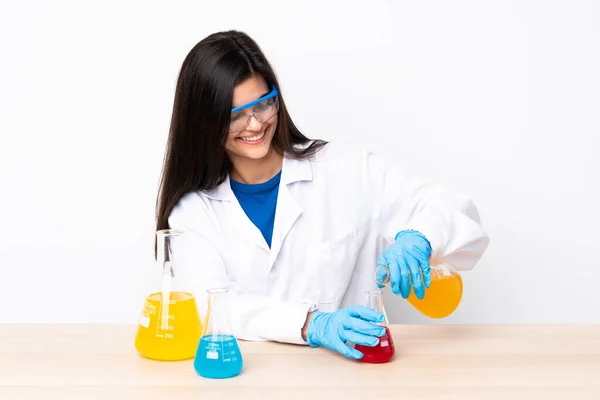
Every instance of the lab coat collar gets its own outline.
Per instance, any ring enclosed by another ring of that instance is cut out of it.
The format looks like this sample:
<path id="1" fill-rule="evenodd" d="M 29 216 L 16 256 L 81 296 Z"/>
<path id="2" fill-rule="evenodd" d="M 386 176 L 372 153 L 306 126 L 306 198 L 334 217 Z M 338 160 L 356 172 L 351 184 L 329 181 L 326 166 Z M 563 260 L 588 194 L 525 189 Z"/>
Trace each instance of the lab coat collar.
<path id="1" fill-rule="evenodd" d="M 289 154 L 286 152 L 283 159 L 282 170 L 281 183 L 288 184 L 297 182 L 302 181 L 312 181 L 312 170 L 310 162 L 308 159 L 301 159 L 299 160 L 291 158 Z"/>
<path id="2" fill-rule="evenodd" d="M 308 159 L 294 159 L 285 151 L 282 166 L 282 171 L 280 184 L 288 184 L 300 181 L 312 181 L 312 170 L 310 162 Z M 223 182 L 213 189 L 205 192 L 204 194 L 211 199 L 223 201 L 230 201 L 235 200 L 235 196 L 231 188 L 229 175 L 228 174 Z"/>

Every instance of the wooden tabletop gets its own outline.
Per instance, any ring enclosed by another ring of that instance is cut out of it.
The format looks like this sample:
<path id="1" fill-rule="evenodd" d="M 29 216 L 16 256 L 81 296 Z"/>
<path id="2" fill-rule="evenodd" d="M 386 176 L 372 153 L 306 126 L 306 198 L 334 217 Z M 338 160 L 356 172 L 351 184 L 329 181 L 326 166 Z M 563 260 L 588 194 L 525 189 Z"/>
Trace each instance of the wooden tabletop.
<path id="1" fill-rule="evenodd" d="M 388 364 L 372 365 L 350 360 L 323 348 L 260 342 L 239 342 L 245 363 L 242 373 L 234 378 L 223 380 L 204 379 L 195 373 L 192 360 L 173 362 L 151 361 L 138 355 L 134 347 L 135 325 L 0 325 L 0 399 L 179 399 L 315 399 L 486 399 L 600 399 L 600 325 L 570 326 L 497 326 L 393 325 L 391 329 L 396 347 L 396 357 Z"/>

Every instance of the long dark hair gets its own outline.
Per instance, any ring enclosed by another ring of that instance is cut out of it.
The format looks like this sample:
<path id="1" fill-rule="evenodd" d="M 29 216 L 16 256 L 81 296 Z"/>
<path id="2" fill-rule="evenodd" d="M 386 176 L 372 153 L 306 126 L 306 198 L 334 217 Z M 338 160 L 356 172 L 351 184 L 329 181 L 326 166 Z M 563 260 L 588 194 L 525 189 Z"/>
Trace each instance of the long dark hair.
<path id="1" fill-rule="evenodd" d="M 294 144 L 304 144 L 312 141 L 302 134 L 293 122 L 287 110 L 276 75 L 258 44 L 245 33 L 237 31 L 228 31 L 211 34 L 193 47 L 183 62 L 177 82 L 170 129 L 156 204 L 156 230 L 169 228 L 168 217 L 180 198 L 189 191 L 212 189 L 224 181 L 231 168 L 231 163 L 224 150 L 227 138 L 234 87 L 255 74 L 261 75 L 267 83 L 275 86 L 279 92 L 279 103 L 278 122 L 272 143 L 295 159 L 310 157 L 325 145 L 326 141 L 316 140 L 304 149 L 295 148 Z"/>

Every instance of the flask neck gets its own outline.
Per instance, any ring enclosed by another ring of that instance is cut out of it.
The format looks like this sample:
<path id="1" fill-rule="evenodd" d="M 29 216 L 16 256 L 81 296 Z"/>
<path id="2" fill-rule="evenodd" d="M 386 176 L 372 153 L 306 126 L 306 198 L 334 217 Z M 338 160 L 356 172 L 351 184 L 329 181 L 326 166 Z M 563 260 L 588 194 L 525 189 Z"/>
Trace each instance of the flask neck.
<path id="1" fill-rule="evenodd" d="M 227 312 L 226 307 L 227 293 L 228 293 L 227 289 L 209 289 L 208 292 L 208 305 L 210 310 L 213 315 L 219 314 L 220 315 Z"/>
<path id="2" fill-rule="evenodd" d="M 180 291 L 175 279 L 177 275 L 176 264 L 174 258 L 175 248 L 183 233 L 182 231 L 170 229 L 164 229 L 156 232 L 157 247 L 156 262 L 158 273 L 160 277 L 160 290 L 163 294 L 167 294 L 172 291 Z"/>
<path id="3" fill-rule="evenodd" d="M 367 297 L 367 301 L 366 303 L 367 307 L 371 308 L 376 311 L 384 315 L 384 321 L 378 325 L 387 326 L 387 317 L 384 310 L 383 303 L 383 294 L 382 290 L 370 290 L 366 292 Z"/>
<path id="4" fill-rule="evenodd" d="M 367 306 L 375 310 L 376 311 L 381 313 L 383 309 L 382 298 L 382 291 L 380 290 L 371 290 L 366 292 L 367 296 Z"/>
<path id="5" fill-rule="evenodd" d="M 176 239 L 184 233 L 182 231 L 169 229 L 164 229 L 156 232 L 157 248 L 157 261 L 161 267 L 167 262 L 173 264 L 173 243 Z"/>
<path id="6" fill-rule="evenodd" d="M 206 334 L 215 335 L 224 335 L 231 334 L 231 330 L 228 317 L 227 297 L 228 290 L 224 288 L 208 289 L 208 306 L 206 316 L 206 322 L 205 324 Z"/>

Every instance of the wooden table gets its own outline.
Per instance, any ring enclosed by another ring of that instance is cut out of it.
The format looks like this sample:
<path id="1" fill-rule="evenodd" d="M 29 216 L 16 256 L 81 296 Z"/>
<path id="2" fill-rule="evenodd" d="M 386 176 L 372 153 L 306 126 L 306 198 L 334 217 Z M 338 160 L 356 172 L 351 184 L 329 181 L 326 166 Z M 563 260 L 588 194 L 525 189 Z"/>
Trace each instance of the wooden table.
<path id="1" fill-rule="evenodd" d="M 25 399 L 208 399 L 351 399 L 545 399 L 600 399 L 600 326 L 494 326 L 393 325 L 391 329 L 397 350 L 395 359 L 388 364 L 372 365 L 351 361 L 326 349 L 274 343 L 239 342 L 245 362 L 241 376 L 225 380 L 208 380 L 195 373 L 192 360 L 177 362 L 161 362 L 144 359 L 136 353 L 133 343 L 136 327 L 117 325 L 0 325 L 0 400 Z"/>

